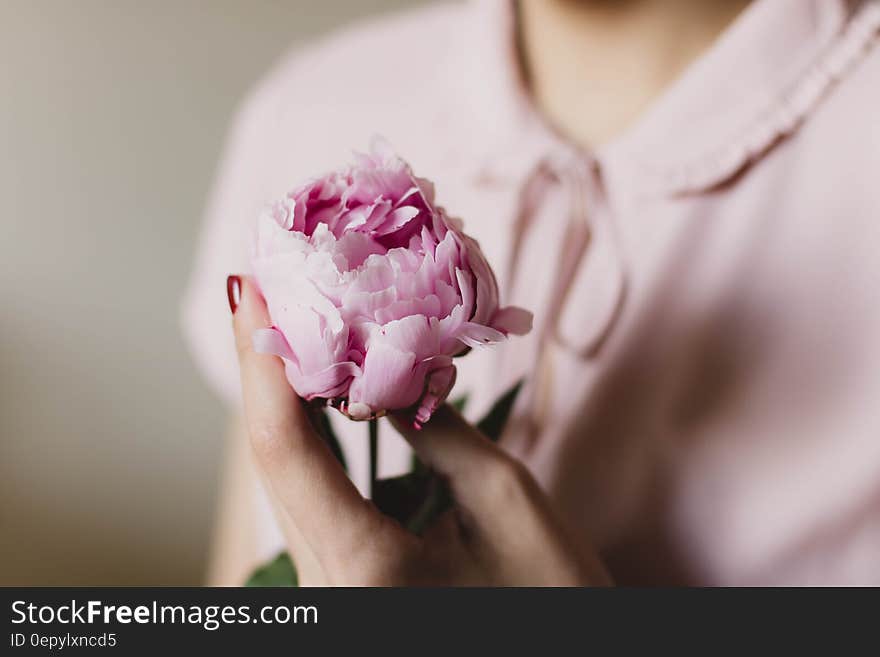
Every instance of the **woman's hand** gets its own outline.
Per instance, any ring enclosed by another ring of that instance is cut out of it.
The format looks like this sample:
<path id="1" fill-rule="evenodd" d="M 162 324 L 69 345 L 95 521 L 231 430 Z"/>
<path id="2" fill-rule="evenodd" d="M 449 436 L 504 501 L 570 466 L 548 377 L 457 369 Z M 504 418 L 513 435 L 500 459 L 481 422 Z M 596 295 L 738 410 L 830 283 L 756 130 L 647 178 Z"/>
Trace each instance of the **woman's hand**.
<path id="1" fill-rule="evenodd" d="M 552 510 L 548 500 L 524 466 L 498 448 L 446 405 L 419 431 L 404 421 L 391 420 L 424 462 L 446 477 L 456 504 L 420 537 L 413 535 L 361 496 L 327 447 L 312 428 L 303 404 L 286 381 L 283 364 L 277 357 L 255 353 L 250 343 L 253 330 L 271 325 L 264 302 L 250 281 L 241 277 L 240 294 L 230 294 L 241 373 L 247 428 L 260 470 L 303 585 L 580 585 L 609 584 L 608 575 L 589 546 L 575 546 Z"/>

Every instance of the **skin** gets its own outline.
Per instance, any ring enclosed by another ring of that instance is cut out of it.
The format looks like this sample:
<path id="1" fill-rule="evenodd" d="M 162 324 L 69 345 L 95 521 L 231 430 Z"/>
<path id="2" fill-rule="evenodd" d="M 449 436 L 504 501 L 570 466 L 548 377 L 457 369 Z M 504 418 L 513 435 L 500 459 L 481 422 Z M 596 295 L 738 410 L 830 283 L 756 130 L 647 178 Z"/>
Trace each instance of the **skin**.
<path id="1" fill-rule="evenodd" d="M 287 383 L 279 358 L 254 353 L 249 342 L 253 330 L 271 325 L 262 300 L 244 277 L 241 298 L 233 320 L 241 366 L 245 416 L 233 418 L 209 577 L 211 584 L 240 585 L 257 564 L 257 519 L 253 516 L 255 483 L 262 479 L 304 585 L 602 585 L 612 583 L 593 546 L 575 542 L 526 468 L 482 436 L 451 409 L 445 406 L 421 432 L 414 432 L 405 421 L 394 424 L 423 460 L 448 477 L 457 506 L 419 538 L 409 534 L 363 499 L 306 421 L 300 401 Z M 522 73 L 537 108 L 559 133 L 584 147 L 595 147 L 626 131 L 743 8 L 749 0 L 522 0 L 519 4 L 519 41 Z"/>
<path id="2" fill-rule="evenodd" d="M 632 126 L 661 94 L 682 74 L 689 64 L 710 47 L 722 30 L 749 4 L 750 0 L 519 0 L 519 47 L 522 73 L 537 109 L 558 132 L 584 148 L 594 148 L 611 140 Z"/>
<path id="3" fill-rule="evenodd" d="M 393 417 L 391 421 L 423 461 L 447 478 L 457 506 L 442 517 L 420 538 L 385 516 L 359 494 L 334 456 L 312 428 L 303 405 L 286 380 L 281 359 L 253 351 L 251 340 L 254 330 L 271 324 L 264 302 L 250 281 L 243 278 L 240 303 L 233 317 L 245 409 L 245 424 L 257 465 L 272 500 L 278 520 L 305 585 L 399 586 L 404 585 L 600 585 L 611 580 L 590 546 L 577 545 L 526 468 L 470 426 L 451 408 L 445 405 L 421 431 L 403 419 Z"/>

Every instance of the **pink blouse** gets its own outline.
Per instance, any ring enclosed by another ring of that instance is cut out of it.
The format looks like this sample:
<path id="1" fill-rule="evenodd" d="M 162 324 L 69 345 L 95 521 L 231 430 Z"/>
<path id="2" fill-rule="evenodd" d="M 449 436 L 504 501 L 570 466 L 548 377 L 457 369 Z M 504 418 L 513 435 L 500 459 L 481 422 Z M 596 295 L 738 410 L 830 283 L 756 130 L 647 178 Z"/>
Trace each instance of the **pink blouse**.
<path id="1" fill-rule="evenodd" d="M 364 149 L 374 132 L 386 136 L 417 173 L 435 180 L 439 201 L 478 239 L 499 276 L 504 301 L 534 310 L 537 326 L 531 335 L 462 359 L 455 395 L 470 392 L 469 415 L 477 418 L 514 380 L 527 378 L 503 445 L 526 463 L 572 525 L 598 546 L 618 582 L 720 584 L 880 584 L 880 47 L 880 1 L 756 0 L 630 130 L 594 152 L 580 151 L 548 130 L 519 82 L 508 2 L 488 0 L 420 9 L 345 30 L 283 60 L 242 105 L 215 188 L 184 307 L 187 334 L 201 369 L 231 404 L 238 404 L 238 377 L 223 284 L 227 273 L 247 271 L 248 232 L 261 206 L 304 179 L 349 161 L 351 149 Z M 357 483 L 365 482 L 367 449 L 363 425 L 337 420 Z M 383 475 L 406 470 L 407 449 L 388 427 L 383 430 L 380 458 Z M 262 548 L 267 556 L 283 543 L 266 509 Z"/>

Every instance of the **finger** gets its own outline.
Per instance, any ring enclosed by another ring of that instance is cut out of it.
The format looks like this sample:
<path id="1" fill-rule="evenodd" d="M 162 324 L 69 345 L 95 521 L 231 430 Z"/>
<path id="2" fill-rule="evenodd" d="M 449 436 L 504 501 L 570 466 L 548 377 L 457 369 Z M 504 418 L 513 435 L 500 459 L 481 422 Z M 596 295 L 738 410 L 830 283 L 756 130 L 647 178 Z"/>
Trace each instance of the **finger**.
<path id="1" fill-rule="evenodd" d="M 451 479 L 462 479 L 476 473 L 490 460 L 495 458 L 499 450 L 484 436 L 467 422 L 449 404 L 444 404 L 436 410 L 429 422 L 420 427 L 402 414 L 393 413 L 388 417 L 400 434 L 409 442 L 421 461 Z"/>
<path id="2" fill-rule="evenodd" d="M 325 560 L 345 560 L 362 542 L 389 527 L 376 509 L 362 498 L 330 451 L 313 430 L 302 403 L 287 381 L 283 363 L 277 356 L 255 353 L 250 339 L 255 330 L 270 327 L 270 319 L 265 304 L 252 282 L 241 276 L 240 302 L 232 317 L 239 359 L 246 420 L 258 464 L 276 499 L 326 568 Z"/>
<path id="3" fill-rule="evenodd" d="M 448 479 L 457 503 L 472 513 L 480 514 L 494 501 L 490 499 L 494 490 L 493 481 L 514 477 L 521 466 L 464 419 L 446 403 L 438 409 L 427 424 L 419 428 L 399 415 L 392 415 L 391 420 L 395 427 L 409 443 L 422 461 L 436 470 Z"/>
<path id="4" fill-rule="evenodd" d="M 393 424 L 414 449 L 421 460 L 448 478 L 457 507 L 466 513 L 457 517 L 468 531 L 465 536 L 472 552 L 476 548 L 483 557 L 481 561 L 492 571 L 513 563 L 514 572 L 503 575 L 499 581 L 522 581 L 523 573 L 516 570 L 524 564 L 538 560 L 551 561 L 558 571 L 574 581 L 584 572 L 590 576 L 582 581 L 605 582 L 607 578 L 599 561 L 589 544 L 578 550 L 571 550 L 574 541 L 551 506 L 550 501 L 523 464 L 502 450 L 472 426 L 448 405 L 443 405 L 420 430 L 400 415 L 391 416 Z M 578 570 L 571 576 L 565 572 L 570 564 Z"/>
<path id="5" fill-rule="evenodd" d="M 298 586 L 302 587 L 319 586 L 327 586 L 329 581 L 319 560 L 300 530 L 295 524 L 287 511 L 281 504 L 271 486 L 266 485 L 267 496 L 274 516 L 278 523 L 287 545 L 296 570 Z"/>
<path id="6" fill-rule="evenodd" d="M 229 497 L 229 504 L 240 510 L 237 517 L 226 524 L 225 531 L 230 537 L 227 543 L 248 541 L 246 554 L 248 559 L 253 558 L 257 551 L 253 543 L 255 537 L 256 521 L 253 511 L 255 502 L 253 498 L 257 485 L 263 489 L 280 528 L 295 566 L 300 586 L 326 585 L 326 577 L 313 551 L 287 513 L 278 502 L 275 493 L 265 480 L 263 473 L 257 468 L 248 436 L 244 418 L 239 415 L 235 415 L 232 434 L 231 473 L 235 477 L 230 477 L 231 486 L 224 486 Z M 253 530 L 242 532 L 243 528 Z"/>

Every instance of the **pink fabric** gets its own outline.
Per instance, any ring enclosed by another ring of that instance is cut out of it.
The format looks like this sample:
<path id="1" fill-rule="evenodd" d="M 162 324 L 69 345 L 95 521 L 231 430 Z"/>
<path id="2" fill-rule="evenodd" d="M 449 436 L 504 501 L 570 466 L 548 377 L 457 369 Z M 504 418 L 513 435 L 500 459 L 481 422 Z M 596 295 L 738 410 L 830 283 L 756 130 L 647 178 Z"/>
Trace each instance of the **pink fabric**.
<path id="1" fill-rule="evenodd" d="M 535 329 L 529 336 L 462 359 L 453 396 L 468 390 L 474 418 L 517 378 L 529 377 L 503 445 L 526 462 L 573 526 L 598 545 L 619 582 L 726 584 L 880 584 L 880 112 L 880 2 L 833 0 L 757 0 L 627 133 L 591 153 L 575 149 L 547 129 L 518 82 L 508 3 L 488 1 L 423 9 L 341 32 L 282 61 L 249 98 L 239 114 L 206 221 L 203 240 L 185 304 L 186 328 L 199 363 L 230 403 L 238 404 L 237 373 L 223 291 L 226 273 L 247 270 L 246 231 L 266 201 L 282 196 L 291 183 L 347 161 L 349 151 L 376 133 L 385 134 L 417 171 L 431 177 L 451 214 L 462 217 L 498 274 L 504 300 L 535 312 Z M 338 422 L 358 481 L 364 481 L 366 448 L 361 424 Z M 380 466 L 386 475 L 406 468 L 404 444 L 386 430 Z M 267 522 L 266 552 L 281 539 Z"/>

